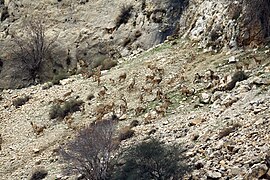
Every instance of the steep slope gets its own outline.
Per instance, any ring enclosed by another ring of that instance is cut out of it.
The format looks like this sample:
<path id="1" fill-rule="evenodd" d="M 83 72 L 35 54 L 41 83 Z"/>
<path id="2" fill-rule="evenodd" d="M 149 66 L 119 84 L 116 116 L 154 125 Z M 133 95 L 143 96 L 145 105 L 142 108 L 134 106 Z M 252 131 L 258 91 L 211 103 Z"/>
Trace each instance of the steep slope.
<path id="1" fill-rule="evenodd" d="M 270 83 L 269 50 L 265 49 L 215 53 L 204 52 L 196 46 L 185 40 L 175 40 L 158 46 L 137 55 L 119 59 L 120 64 L 108 71 L 102 71 L 101 82 L 100 86 L 90 78 L 85 78 L 78 74 L 61 81 L 61 85 L 54 85 L 48 89 L 48 83 L 17 90 L 4 90 L 1 94 L 0 132 L 3 138 L 2 149 L 0 153 L 0 173 L 2 179 L 27 179 L 35 168 L 44 167 L 48 172 L 46 179 L 64 178 L 61 174 L 61 166 L 57 154 L 58 148 L 74 136 L 79 129 L 89 124 L 95 120 L 98 105 L 114 102 L 116 113 L 122 116 L 118 128 L 128 125 L 132 120 L 139 120 L 139 126 L 135 127 L 135 136 L 122 142 L 121 146 L 129 146 L 150 137 L 155 137 L 163 142 L 182 144 L 190 165 L 194 165 L 194 169 L 186 176 L 192 179 L 207 179 L 211 178 L 236 179 L 269 178 L 269 155 L 269 129 Z M 85 101 L 83 109 L 66 117 L 64 121 L 49 120 L 49 112 L 53 105 L 73 98 Z M 235 78 L 234 73 L 242 69 L 248 78 L 238 77 L 234 87 L 229 88 L 228 84 Z M 20 107 L 14 107 L 14 100 L 26 95 L 30 96 L 30 100 Z M 35 135 L 31 126 L 30 121 L 39 126 L 45 125 L 46 129 L 39 135 Z M 120 108 L 123 97 L 127 100 L 127 112 L 123 114 Z M 104 86 L 108 89 L 104 97 L 98 95 Z M 146 111 L 136 115 L 137 107 L 143 107 Z M 171 103 L 166 110 L 163 105 L 167 98 Z M 87 98 L 89 94 L 94 94 L 94 98 L 90 102 Z M 118 80 L 123 73 L 127 74 L 126 79 Z M 135 87 L 129 87 L 135 77 Z M 157 94 L 163 94 L 159 101 Z M 198 74 L 205 77 L 198 78 Z M 154 74 L 154 78 L 150 77 Z"/>
<path id="2" fill-rule="evenodd" d="M 39 73 L 39 78 L 43 81 L 48 79 L 62 71 L 77 72 L 77 66 L 81 60 L 88 65 L 89 70 L 99 65 L 104 61 L 110 61 L 115 60 L 120 57 L 138 53 L 148 49 L 155 45 L 163 42 L 167 39 L 172 39 L 178 36 L 190 39 L 197 45 L 205 51 L 213 51 L 217 52 L 223 49 L 236 49 L 240 47 L 247 46 L 258 47 L 259 44 L 269 43 L 270 27 L 269 19 L 270 5 L 268 0 L 241 0 L 237 1 L 219 0 L 149 0 L 125 1 L 121 0 L 115 1 L 102 0 L 94 1 L 73 1 L 69 0 L 65 1 L 51 0 L 38 1 L 22 0 L 7 0 L 0 3 L 0 76 L 0 88 L 19 88 L 28 86 L 34 83 L 33 78 L 29 77 L 29 71 L 22 69 L 23 65 L 17 62 L 13 62 L 12 53 L 13 46 L 10 44 L 16 36 L 22 37 L 26 34 L 25 23 L 30 19 L 38 19 L 43 21 L 47 31 L 46 35 L 55 41 L 55 47 L 50 57 L 42 66 Z M 42 78 L 45 74 L 47 78 Z"/>

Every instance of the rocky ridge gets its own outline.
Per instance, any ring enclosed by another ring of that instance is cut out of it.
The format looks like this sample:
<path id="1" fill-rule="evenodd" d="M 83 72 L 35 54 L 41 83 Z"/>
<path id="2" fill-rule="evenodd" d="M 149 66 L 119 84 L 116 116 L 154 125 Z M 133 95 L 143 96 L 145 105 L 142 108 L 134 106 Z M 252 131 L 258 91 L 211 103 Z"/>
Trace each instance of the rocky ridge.
<path id="1" fill-rule="evenodd" d="M 197 46 L 185 40 L 175 40 L 166 42 L 138 55 L 119 59 L 120 64 L 108 71 L 102 71 L 101 82 L 100 86 L 90 78 L 86 78 L 81 75 L 75 75 L 60 81 L 60 85 L 49 86 L 44 84 L 16 90 L 6 89 L 1 94 L 0 134 L 3 140 L 0 153 L 0 173 L 3 179 L 27 179 L 36 168 L 45 168 L 48 172 L 48 176 L 44 179 L 71 179 L 75 177 L 65 177 L 61 175 L 61 169 L 63 165 L 59 163 L 59 158 L 56 153 L 58 148 L 74 136 L 78 130 L 96 119 L 96 112 L 98 105 L 114 102 L 117 115 L 121 115 L 119 128 L 127 125 L 133 120 L 139 120 L 139 126 L 134 127 L 135 136 L 121 142 L 122 148 L 152 137 L 157 138 L 163 142 L 181 144 L 188 159 L 188 163 L 195 168 L 185 177 L 193 179 L 268 179 L 270 175 L 269 164 L 269 131 L 270 81 L 269 52 L 267 48 L 233 51 L 228 51 L 217 53 L 203 51 Z M 83 110 L 73 113 L 63 121 L 50 120 L 49 113 L 53 103 L 64 101 L 75 98 L 85 101 Z M 235 72 L 244 72 L 248 77 L 237 81 L 229 91 L 226 85 L 235 78 Z M 14 104 L 14 100 L 27 95 L 31 97 L 25 104 L 16 108 Z M 42 133 L 38 135 L 34 133 L 30 122 L 46 127 Z M 172 103 L 167 108 L 162 110 L 164 98 L 158 99 L 158 91 Z M 127 110 L 123 115 L 120 108 L 123 96 L 127 101 Z M 136 113 L 137 107 L 142 107 L 146 110 L 140 114 Z M 104 86 L 108 89 L 104 96 L 99 96 Z M 119 81 L 119 77 L 124 73 L 128 74 L 124 80 Z M 149 78 L 157 69 L 159 73 L 153 79 Z M 135 85 L 130 89 L 129 87 L 135 77 Z M 95 95 L 93 100 L 86 99 L 91 94 Z M 142 101 L 139 99 L 142 94 Z"/>

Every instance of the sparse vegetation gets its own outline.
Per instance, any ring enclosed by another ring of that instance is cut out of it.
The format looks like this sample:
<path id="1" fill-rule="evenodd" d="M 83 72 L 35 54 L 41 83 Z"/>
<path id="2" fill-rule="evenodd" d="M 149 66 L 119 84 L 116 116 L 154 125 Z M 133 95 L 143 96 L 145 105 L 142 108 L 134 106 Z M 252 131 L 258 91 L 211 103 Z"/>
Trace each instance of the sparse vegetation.
<path id="1" fill-rule="evenodd" d="M 60 84 L 60 80 L 62 80 L 68 77 L 69 76 L 68 73 L 64 72 L 61 72 L 53 76 L 52 83 L 54 85 L 59 85 Z"/>
<path id="2" fill-rule="evenodd" d="M 47 60 L 51 53 L 53 46 L 53 44 L 54 40 L 49 41 L 46 35 L 45 36 L 46 30 L 46 29 L 44 20 L 40 17 L 35 17 L 35 19 L 33 18 L 27 20 L 22 29 L 26 32 L 25 37 L 15 36 L 14 35 L 13 42 L 13 46 L 11 54 L 12 59 L 16 61 L 21 62 L 24 67 L 26 68 L 30 75 L 30 79 L 34 81 L 39 79 L 39 74 L 41 66 L 41 64 Z"/>
<path id="3" fill-rule="evenodd" d="M 81 106 L 85 103 L 81 100 L 72 99 L 67 101 L 62 106 L 58 104 L 52 106 L 49 113 L 50 119 L 60 118 L 62 119 L 70 113 L 75 113 L 73 112 L 79 111 L 81 110 Z"/>
<path id="4" fill-rule="evenodd" d="M 25 97 L 21 97 L 14 99 L 16 100 L 13 100 L 12 104 L 17 108 L 23 105 L 31 99 L 31 96 L 23 96 Z"/>
<path id="5" fill-rule="evenodd" d="M 40 169 L 42 168 L 35 170 L 32 175 L 30 179 L 31 180 L 41 180 L 45 178 L 48 174 L 48 171 L 44 169 Z"/>
<path id="6" fill-rule="evenodd" d="M 103 70 L 108 70 L 117 65 L 117 61 L 115 60 L 110 59 L 106 59 L 101 63 L 102 69 Z"/>
<path id="7" fill-rule="evenodd" d="M 169 179 L 180 179 L 189 169 L 187 165 L 185 165 L 184 159 L 179 148 L 180 147 L 166 145 L 162 143 L 157 140 L 149 140 L 151 141 L 139 143 L 138 145 L 130 147 L 123 155 L 123 159 L 125 160 L 125 164 L 117 169 L 115 171 L 112 179 L 122 180 L 131 179 L 152 179 L 156 180 Z"/>
<path id="8" fill-rule="evenodd" d="M 60 150 L 60 154 L 65 162 L 67 162 L 67 166 L 64 171 L 67 173 L 79 173 L 83 175 L 85 179 L 94 180 L 103 180 L 108 179 L 111 168 L 111 164 L 112 154 L 117 148 L 117 144 L 113 139 L 114 134 L 115 130 L 116 121 L 112 120 L 106 120 L 88 127 L 80 131 L 78 135 L 70 142 L 65 147 Z"/>
<path id="9" fill-rule="evenodd" d="M 116 28 L 119 28 L 122 24 L 126 24 L 130 18 L 131 16 L 131 12 L 133 8 L 133 6 L 129 5 L 123 5 L 121 8 L 120 13 L 116 19 L 115 25 L 116 23 Z"/>

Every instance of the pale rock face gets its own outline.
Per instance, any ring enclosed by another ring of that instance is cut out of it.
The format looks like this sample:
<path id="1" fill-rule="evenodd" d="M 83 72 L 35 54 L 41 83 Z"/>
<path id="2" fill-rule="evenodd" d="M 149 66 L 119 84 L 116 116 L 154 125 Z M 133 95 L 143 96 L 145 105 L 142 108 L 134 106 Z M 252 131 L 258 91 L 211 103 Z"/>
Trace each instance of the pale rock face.
<path id="1" fill-rule="evenodd" d="M 77 61 L 82 60 L 86 62 L 92 68 L 104 60 L 137 53 L 150 48 L 165 41 L 168 36 L 178 35 L 188 38 L 197 43 L 199 47 L 207 51 L 218 51 L 224 48 L 236 49 L 241 45 L 250 43 L 253 40 L 249 39 L 253 32 L 245 32 L 243 25 L 241 22 L 245 8 L 242 1 L 208 0 L 170 1 L 172 0 L 144 0 L 145 4 L 141 1 L 124 0 L 114 1 L 103 0 L 95 1 L 88 1 L 84 0 L 76 1 L 69 0 L 65 1 L 49 0 L 40 1 L 32 0 L 4 0 L 4 7 L 0 7 L 1 15 L 6 7 L 10 16 L 1 22 L 0 33 L 0 39 L 4 44 L 8 42 L 12 39 L 12 34 L 25 33 L 20 28 L 27 17 L 31 16 L 38 18 L 37 14 L 46 21 L 46 27 L 48 31 L 48 36 L 58 35 L 55 40 L 61 47 L 63 51 L 69 52 L 68 57 L 65 52 L 57 63 L 65 69 L 67 67 L 66 62 L 67 57 L 71 60 L 71 69 L 76 67 Z M 116 22 L 121 16 L 122 9 L 132 5 L 129 17 L 126 22 L 116 27 Z M 0 73 L 0 78 L 5 82 L 0 82 L 0 88 L 15 88 L 12 86 L 6 86 L 7 82 L 13 79 L 5 78 Z M 258 27 L 254 27 L 254 31 L 259 32 L 260 23 Z M 3 72 L 8 71 L 4 64 Z"/>

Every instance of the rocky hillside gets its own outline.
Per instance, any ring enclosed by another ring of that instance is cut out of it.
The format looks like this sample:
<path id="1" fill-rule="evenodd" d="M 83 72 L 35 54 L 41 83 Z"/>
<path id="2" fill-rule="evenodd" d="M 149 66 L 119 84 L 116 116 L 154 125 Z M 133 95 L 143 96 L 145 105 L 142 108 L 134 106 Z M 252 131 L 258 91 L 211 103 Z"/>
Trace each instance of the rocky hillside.
<path id="1" fill-rule="evenodd" d="M 270 5 L 268 0 L 241 0 L 237 1 L 221 0 L 139 0 L 133 1 L 89 0 L 46 0 L 42 1 L 18 0 L 0 0 L 0 166 L 0 179 L 29 179 L 36 169 L 45 169 L 48 173 L 45 179 L 76 179 L 77 174 L 66 176 L 61 172 L 65 164 L 60 163 L 59 148 L 74 138 L 81 129 L 98 120 L 110 117 L 114 112 L 120 119 L 117 125 L 119 132 L 135 120 L 139 122 L 138 126 L 132 128 L 134 135 L 120 142 L 120 147 L 130 147 L 149 138 L 155 138 L 166 144 L 180 144 L 192 170 L 186 174 L 186 179 L 270 179 L 270 111 L 270 72 L 269 29 Z M 52 50 L 46 56 L 38 68 L 38 73 L 33 78 L 26 64 L 14 58 L 14 39 L 27 37 L 27 21 L 38 20 L 44 27 L 46 38 L 53 43 Z M 65 107 L 69 110 L 58 114 L 59 107 Z M 74 109 L 67 106 L 75 102 Z"/>
<path id="2" fill-rule="evenodd" d="M 113 63 L 120 57 L 138 53 L 148 49 L 155 45 L 163 42 L 167 39 L 172 39 L 179 36 L 192 40 L 198 46 L 205 51 L 220 51 L 223 49 L 235 49 L 249 45 L 253 47 L 266 43 L 270 34 L 269 19 L 270 6 L 268 0 L 241 0 L 237 1 L 219 0 L 141 0 L 132 1 L 130 0 L 125 1 L 121 0 L 116 1 L 100 0 L 96 1 L 80 0 L 75 1 L 67 0 L 46 0 L 42 1 L 24 0 L 2 0 L 0 3 L 0 70 L 0 89 L 11 88 L 20 88 L 28 86 L 35 83 L 35 79 L 31 75 L 25 68 L 25 64 L 20 64 L 18 60 L 14 60 L 12 50 L 16 49 L 13 45 L 15 37 L 22 37 L 30 31 L 25 28 L 27 21 L 32 20 L 42 20 L 46 31 L 46 37 L 54 42 L 54 48 L 45 62 L 40 65 L 39 72 L 39 81 L 44 82 L 63 71 L 75 73 L 79 71 L 77 66 L 79 62 L 83 62 L 88 65 L 88 70 L 98 66 L 104 61 L 113 61 Z"/>
<path id="3" fill-rule="evenodd" d="M 135 132 L 134 136 L 121 142 L 121 147 L 130 146 L 149 138 L 154 137 L 167 144 L 181 144 L 189 163 L 194 168 L 185 177 L 192 179 L 269 179 L 270 175 L 269 153 L 270 97 L 270 68 L 268 47 L 255 50 L 253 49 L 242 51 L 230 51 L 215 53 L 202 51 L 199 46 L 195 45 L 189 41 L 179 39 L 167 42 L 137 55 L 119 59 L 119 64 L 110 70 L 101 71 L 100 86 L 92 77 L 88 78 L 79 75 L 75 75 L 60 81 L 60 85 L 53 85 L 47 83 L 16 90 L 7 89 L 1 93 L 0 120 L 1 145 L 0 158 L 0 169 L 1 179 L 28 179 L 35 169 L 42 168 L 48 172 L 46 179 L 74 179 L 76 175 L 72 177 L 62 175 L 61 169 L 64 165 L 60 163 L 57 153 L 59 146 L 64 144 L 74 137 L 80 128 L 90 124 L 98 118 L 100 108 L 113 104 L 113 108 L 120 119 L 118 125 L 119 129 L 128 125 L 134 120 L 139 120 L 139 125 L 133 128 Z M 50 110 L 57 104 L 62 104 L 71 99 L 83 100 L 84 104 L 82 109 L 70 114 L 61 121 L 50 119 Z M 125 99 L 127 103 L 125 112 L 122 107 Z M 103 118 L 110 116 L 112 112 L 108 111 Z M 41 131 L 37 131 L 38 127 L 45 127 Z"/>

